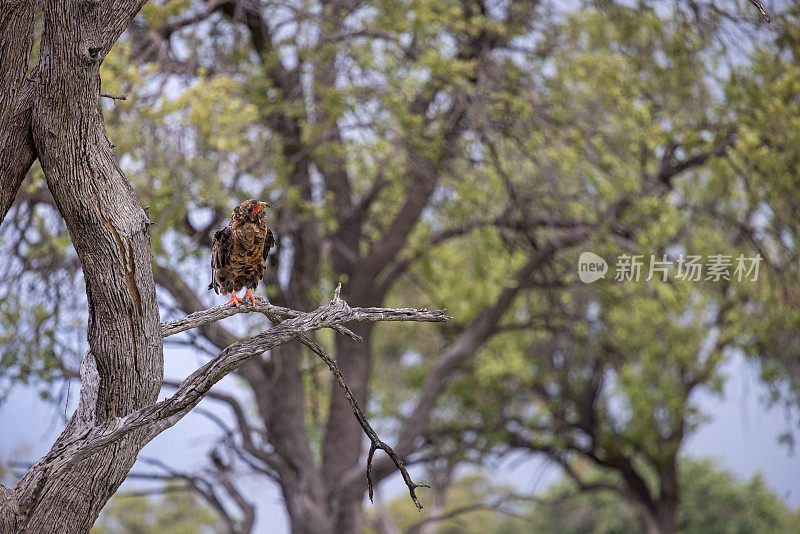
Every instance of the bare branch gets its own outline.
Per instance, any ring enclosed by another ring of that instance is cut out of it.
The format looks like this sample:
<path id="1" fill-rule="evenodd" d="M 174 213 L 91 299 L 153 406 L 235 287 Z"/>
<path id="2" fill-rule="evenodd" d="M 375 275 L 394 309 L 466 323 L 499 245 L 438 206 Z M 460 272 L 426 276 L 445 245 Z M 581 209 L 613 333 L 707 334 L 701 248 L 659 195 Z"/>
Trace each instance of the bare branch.
<path id="1" fill-rule="evenodd" d="M 168 337 L 184 331 L 210 324 L 231 316 L 241 313 L 259 312 L 263 314 L 287 318 L 298 317 L 302 312 L 259 301 L 256 305 L 246 303 L 239 306 L 221 305 L 187 315 L 178 319 L 162 323 L 162 337 Z M 333 325 L 330 327 L 339 333 L 362 343 L 362 338 L 344 326 L 338 325 Z M 402 319 L 383 319 L 387 320 L 404 320 Z"/>
<path id="2" fill-rule="evenodd" d="M 233 412 L 238 426 L 242 441 L 242 445 L 244 451 L 265 464 L 265 466 L 257 466 L 250 460 L 246 460 L 251 467 L 266 474 L 271 478 L 275 478 L 275 471 L 281 467 L 278 455 L 270 453 L 258 447 L 253 441 L 251 433 L 255 432 L 263 434 L 263 431 L 252 427 L 248 421 L 244 409 L 236 398 L 230 395 L 212 390 L 206 393 L 206 397 L 222 402 L 228 405 Z M 163 385 L 176 389 L 180 387 L 181 383 L 176 381 L 165 380 Z M 226 427 L 222 430 L 227 433 L 231 439 L 233 445 L 232 434 Z"/>
<path id="3" fill-rule="evenodd" d="M 156 467 L 164 471 L 167 474 L 149 473 L 130 474 L 136 478 L 150 480 L 175 481 L 179 480 L 185 482 L 189 489 L 201 496 L 218 513 L 220 517 L 227 525 L 231 534 L 238 534 L 239 532 L 237 521 L 229 512 L 215 491 L 212 483 L 201 476 L 185 472 L 181 472 L 174 469 L 160 460 L 153 458 L 139 458 L 144 463 Z"/>
<path id="4" fill-rule="evenodd" d="M 299 336 L 299 340 L 308 348 L 320 357 L 337 379 L 338 384 L 342 388 L 356 418 L 370 442 L 370 448 L 367 465 L 367 478 L 369 495 L 372 502 L 374 485 L 371 474 L 371 466 L 374 453 L 379 449 L 384 451 L 391 459 L 401 474 L 409 490 L 410 496 L 418 509 L 423 508 L 415 492 L 417 487 L 430 487 L 425 484 L 418 484 L 413 482 L 404 464 L 392 447 L 381 440 L 368 421 L 356 400 L 335 360 L 322 347 L 306 336 Z M 341 284 L 337 284 L 331 305 L 337 305 L 343 302 L 340 298 Z M 281 323 L 281 318 L 266 310 L 259 310 L 266 314 L 276 324 Z M 379 308 L 372 308 L 372 310 L 382 310 Z"/>
<path id="5" fill-rule="evenodd" d="M 120 95 L 113 94 L 104 92 L 101 92 L 99 96 L 107 98 L 114 100 L 127 100 L 128 95 L 127 94 L 127 93 Z"/>
<path id="6" fill-rule="evenodd" d="M 415 493 L 417 487 L 430 487 L 426 484 L 417 484 L 413 482 L 403 462 L 392 448 L 380 439 L 359 407 L 356 399 L 346 382 L 335 360 L 320 346 L 305 336 L 300 337 L 301 342 L 321 358 L 335 376 L 347 399 L 355 416 L 371 443 L 367 463 L 367 479 L 370 501 L 373 501 L 373 494 L 374 486 L 371 467 L 374 454 L 378 449 L 383 450 L 390 458 L 400 472 L 409 490 L 410 495 L 418 510 L 423 508 Z M 338 288 L 336 297 L 338 300 Z"/>
<path id="7" fill-rule="evenodd" d="M 506 504 L 514 501 L 539 502 L 544 502 L 550 505 L 550 502 L 532 497 L 511 494 L 502 496 L 490 503 L 477 503 L 461 506 L 440 514 L 433 515 L 409 526 L 405 531 L 406 534 L 415 534 L 422 531 L 423 526 L 433 523 L 444 521 L 469 513 L 477 511 L 492 511 L 527 521 L 531 519 L 502 507 Z"/>
<path id="8" fill-rule="evenodd" d="M 763 6 L 760 1 L 756 0 L 749 0 L 751 4 L 755 6 L 759 11 L 764 19 L 774 31 L 771 19 Z"/>
<path id="9" fill-rule="evenodd" d="M 350 322 L 406 321 L 443 322 L 449 319 L 444 310 L 368 308 L 352 308 L 339 298 L 335 298 L 330 304 L 307 313 L 295 312 L 295 316 L 250 339 L 230 345 L 216 358 L 201 367 L 184 380 L 172 396 L 121 417 L 114 417 L 97 426 L 86 425 L 75 430 L 72 436 L 58 444 L 30 470 L 41 472 L 42 483 L 87 457 L 138 429 L 147 427 L 146 442 L 173 425 L 185 415 L 206 395 L 213 385 L 250 359 L 311 331 Z M 173 330 L 162 328 L 162 332 L 176 332 L 228 316 L 218 307 L 194 314 L 194 318 Z M 388 452 L 392 449 L 381 442 L 374 434 L 370 456 L 378 447 Z M 403 465 L 394 454 L 395 463 L 399 468 Z M 408 480 L 410 490 L 418 486 Z"/>

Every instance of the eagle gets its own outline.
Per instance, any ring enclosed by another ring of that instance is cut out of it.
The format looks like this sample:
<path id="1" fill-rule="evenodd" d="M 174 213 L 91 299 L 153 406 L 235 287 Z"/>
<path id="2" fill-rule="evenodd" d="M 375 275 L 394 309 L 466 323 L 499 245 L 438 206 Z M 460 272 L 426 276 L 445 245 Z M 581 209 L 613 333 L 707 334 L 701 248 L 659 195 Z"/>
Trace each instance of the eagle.
<path id="1" fill-rule="evenodd" d="M 208 289 L 224 295 L 231 294 L 231 298 L 226 304 L 233 304 L 238 307 L 241 301 L 249 299 L 254 306 L 257 299 L 263 298 L 252 295 L 251 290 L 255 290 L 263 276 L 269 251 L 275 244 L 274 237 L 267 224 L 265 208 L 272 207 L 266 202 L 249 199 L 242 203 L 233 210 L 230 224 L 215 233 L 212 240 L 212 253 L 211 257 L 212 279 Z M 236 293 L 244 287 L 248 289 L 242 299 L 238 298 Z"/>

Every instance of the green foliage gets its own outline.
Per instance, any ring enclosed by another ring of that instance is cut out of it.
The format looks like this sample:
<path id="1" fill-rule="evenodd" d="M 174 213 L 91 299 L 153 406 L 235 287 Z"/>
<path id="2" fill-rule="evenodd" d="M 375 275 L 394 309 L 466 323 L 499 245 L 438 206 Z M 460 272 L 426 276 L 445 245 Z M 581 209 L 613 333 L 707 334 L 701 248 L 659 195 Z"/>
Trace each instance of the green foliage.
<path id="1" fill-rule="evenodd" d="M 683 458 L 680 465 L 681 494 L 678 529 L 683 534 L 703 534 L 788 533 L 800 531 L 800 525 L 784 502 L 765 486 L 761 477 L 755 474 L 749 481 L 740 481 L 729 473 L 719 469 L 709 460 Z M 576 495 L 571 484 L 565 481 L 552 486 L 542 497 L 544 501 L 534 507 L 531 517 L 534 532 L 572 534 L 585 533 L 606 534 L 641 531 L 641 527 L 636 511 L 621 496 L 607 492 L 593 492 Z M 590 478 L 595 481 L 608 479 L 596 471 Z"/>
<path id="2" fill-rule="evenodd" d="M 440 507 L 434 508 L 429 505 L 419 512 L 409 508 L 403 498 L 396 498 L 386 504 L 385 513 L 391 522 L 398 527 L 400 532 L 409 532 L 410 528 L 428 520 L 457 511 L 461 512 L 448 519 L 433 522 L 435 534 L 523 534 L 531 532 L 531 526 L 527 519 L 513 516 L 528 507 L 524 504 L 509 498 L 513 493 L 512 489 L 503 485 L 495 484 L 478 474 L 467 474 L 457 479 L 448 487 L 444 501 Z M 371 534 L 376 533 L 375 529 L 367 528 L 366 533 Z M 485 503 L 488 506 L 477 506 Z M 375 512 L 370 514 L 374 518 Z"/>
<path id="3" fill-rule="evenodd" d="M 512 493 L 508 488 L 494 484 L 479 475 L 468 475 L 458 478 L 449 488 L 443 508 L 435 512 L 425 509 L 420 513 L 409 510 L 400 496 L 386 504 L 386 516 L 403 531 L 432 516 L 449 514 L 459 509 L 463 512 L 450 519 L 437 522 L 434 532 L 438 534 L 455 533 L 519 534 L 533 532 L 544 534 L 617 534 L 642 531 L 642 525 L 636 509 L 619 494 L 607 491 L 576 492 L 574 485 L 567 479 L 555 483 L 532 501 L 507 499 Z M 792 512 L 781 499 L 765 486 L 761 475 L 754 475 L 750 480 L 742 481 L 715 466 L 711 460 L 682 458 L 680 464 L 681 498 L 678 513 L 678 531 L 682 534 L 798 533 L 800 529 L 797 512 Z M 614 481 L 608 473 L 587 467 L 586 479 L 594 483 Z M 488 505 L 480 509 L 476 504 Z"/>

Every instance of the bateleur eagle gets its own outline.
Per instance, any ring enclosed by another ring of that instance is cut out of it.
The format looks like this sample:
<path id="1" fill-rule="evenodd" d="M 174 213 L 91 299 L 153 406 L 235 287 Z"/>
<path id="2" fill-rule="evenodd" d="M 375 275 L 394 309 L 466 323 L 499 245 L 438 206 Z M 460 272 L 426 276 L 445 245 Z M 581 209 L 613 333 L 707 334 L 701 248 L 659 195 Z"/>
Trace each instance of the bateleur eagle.
<path id="1" fill-rule="evenodd" d="M 268 203 L 250 199 L 237 206 L 232 213 L 230 225 L 215 232 L 212 242 L 212 280 L 208 289 L 214 289 L 216 293 L 231 294 L 231 298 L 226 304 L 233 303 L 238 308 L 240 301 L 249 299 L 255 305 L 255 300 L 263 298 L 252 295 L 251 290 L 255 290 L 263 276 L 269 250 L 274 246 L 275 242 L 272 232 L 267 226 L 265 207 L 271 207 Z M 235 293 L 244 287 L 248 288 L 243 299 L 239 299 Z"/>

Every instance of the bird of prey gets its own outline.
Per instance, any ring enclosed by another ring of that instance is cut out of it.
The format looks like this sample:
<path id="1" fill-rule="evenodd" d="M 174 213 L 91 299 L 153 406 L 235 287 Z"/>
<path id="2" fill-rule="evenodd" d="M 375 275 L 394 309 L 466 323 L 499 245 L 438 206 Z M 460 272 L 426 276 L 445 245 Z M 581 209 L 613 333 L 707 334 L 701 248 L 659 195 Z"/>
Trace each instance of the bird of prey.
<path id="1" fill-rule="evenodd" d="M 241 301 L 249 299 L 254 306 L 259 298 L 251 293 L 263 278 L 268 253 L 275 243 L 273 235 L 267 225 L 265 208 L 271 207 L 268 203 L 250 199 L 237 206 L 232 213 L 230 225 L 215 232 L 212 242 L 212 280 L 208 289 L 214 289 L 216 293 L 231 294 L 231 298 L 226 304 L 232 303 L 238 307 Z M 248 289 L 242 299 L 238 298 L 236 293 L 244 287 Z"/>

